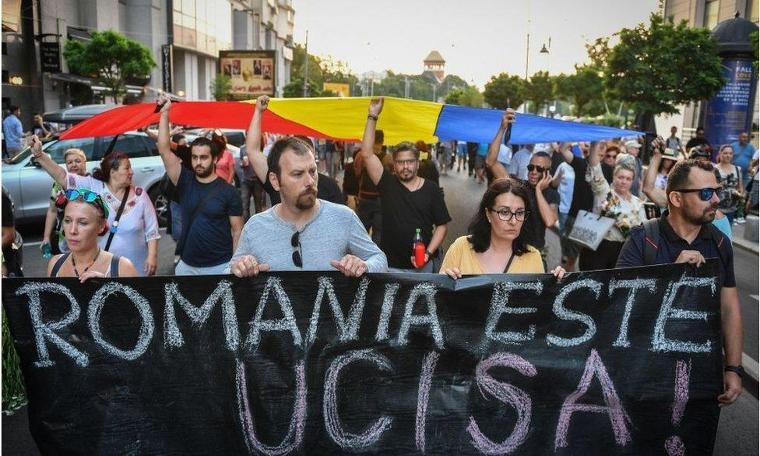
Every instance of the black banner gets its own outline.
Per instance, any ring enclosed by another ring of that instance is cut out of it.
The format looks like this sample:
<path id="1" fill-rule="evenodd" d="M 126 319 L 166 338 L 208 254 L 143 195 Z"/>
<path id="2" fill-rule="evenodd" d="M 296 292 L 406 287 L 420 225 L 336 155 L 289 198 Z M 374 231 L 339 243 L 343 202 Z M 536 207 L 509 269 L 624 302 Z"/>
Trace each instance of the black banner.
<path id="1" fill-rule="evenodd" d="M 443 275 L 379 274 L 356 280 L 325 272 L 264 274 L 252 280 L 220 276 L 92 280 L 82 285 L 75 279 L 4 279 L 2 294 L 28 387 L 30 428 L 42 454 L 336 454 L 360 451 L 378 454 L 679 454 L 711 454 L 718 422 L 717 396 L 723 391 L 719 295 L 714 260 L 699 269 L 677 265 L 571 274 L 559 285 L 550 275 L 491 275 L 452 280 Z"/>

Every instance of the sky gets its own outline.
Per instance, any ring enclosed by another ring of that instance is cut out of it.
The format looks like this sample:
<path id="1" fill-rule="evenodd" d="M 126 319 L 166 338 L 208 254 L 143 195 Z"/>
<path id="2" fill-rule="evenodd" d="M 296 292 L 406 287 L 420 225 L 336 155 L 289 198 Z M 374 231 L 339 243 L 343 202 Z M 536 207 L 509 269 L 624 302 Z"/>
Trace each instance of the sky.
<path id="1" fill-rule="evenodd" d="M 295 0 L 295 42 L 305 43 L 307 29 L 309 53 L 323 57 L 331 56 L 347 62 L 353 74 L 390 69 L 396 73 L 419 74 L 423 69 L 423 60 L 431 50 L 438 50 L 446 61 L 445 74 L 455 74 L 482 89 L 491 76 L 503 72 L 523 76 L 526 68 L 527 33 L 530 32 L 529 75 L 541 70 L 548 70 L 551 74 L 574 73 L 574 64 L 588 62 L 585 44 L 603 36 L 609 36 L 623 28 L 631 28 L 640 23 L 648 23 L 649 14 L 657 9 L 658 0 L 470 0 L 466 2 L 459 0 Z M 544 43 L 549 47 L 549 54 L 538 53 Z"/>

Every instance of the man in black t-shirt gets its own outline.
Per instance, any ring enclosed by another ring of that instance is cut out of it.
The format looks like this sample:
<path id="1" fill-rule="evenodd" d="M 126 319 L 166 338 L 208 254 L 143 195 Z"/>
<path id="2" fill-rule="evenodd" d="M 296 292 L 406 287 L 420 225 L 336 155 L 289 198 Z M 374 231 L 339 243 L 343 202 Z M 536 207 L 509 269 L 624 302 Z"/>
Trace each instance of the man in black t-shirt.
<path id="1" fill-rule="evenodd" d="M 545 234 L 546 228 L 554 225 L 558 219 L 559 193 L 550 186 L 553 177 L 550 172 L 552 159 L 547 152 L 536 152 L 531 156 L 528 166 L 528 180 L 525 182 L 530 190 L 529 213 L 522 231 L 526 234 L 526 242 L 542 252 L 542 257 L 545 258 Z M 504 113 L 499 129 L 489 145 L 488 155 L 486 157 L 486 165 L 496 179 L 509 177 L 508 171 L 498 160 L 499 147 L 510 123 L 514 122 L 514 110 L 508 109 Z"/>
<path id="2" fill-rule="evenodd" d="M 381 196 L 381 211 L 383 223 L 383 233 L 381 241 L 381 249 L 387 256 L 389 269 L 404 270 L 411 270 L 419 272 L 438 272 L 441 262 L 439 249 L 446 235 L 448 222 L 451 220 L 440 188 L 432 182 L 418 176 L 419 160 L 419 151 L 410 143 L 400 143 L 392 153 L 395 175 L 384 169 L 382 162 L 374 153 L 375 135 L 377 122 L 383 107 L 383 98 L 370 101 L 360 155 L 368 176 L 376 186 Z M 421 233 L 422 240 L 426 247 L 424 264 L 415 264 L 413 253 L 413 241 L 417 228 Z"/>

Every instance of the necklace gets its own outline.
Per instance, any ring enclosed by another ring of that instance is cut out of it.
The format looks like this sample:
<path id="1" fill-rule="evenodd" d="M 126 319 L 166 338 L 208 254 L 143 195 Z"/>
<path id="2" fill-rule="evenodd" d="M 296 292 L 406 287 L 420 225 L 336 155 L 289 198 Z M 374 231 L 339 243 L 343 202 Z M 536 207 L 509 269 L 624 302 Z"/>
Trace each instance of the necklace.
<path id="1" fill-rule="evenodd" d="M 98 250 L 94 258 L 90 264 L 82 271 L 82 274 L 87 272 L 95 263 L 99 257 L 101 250 L 99 247 Z M 75 274 L 76 277 L 79 278 L 80 274 L 78 270 L 77 270 L 75 258 L 73 254 L 71 256 L 72 264 Z"/>

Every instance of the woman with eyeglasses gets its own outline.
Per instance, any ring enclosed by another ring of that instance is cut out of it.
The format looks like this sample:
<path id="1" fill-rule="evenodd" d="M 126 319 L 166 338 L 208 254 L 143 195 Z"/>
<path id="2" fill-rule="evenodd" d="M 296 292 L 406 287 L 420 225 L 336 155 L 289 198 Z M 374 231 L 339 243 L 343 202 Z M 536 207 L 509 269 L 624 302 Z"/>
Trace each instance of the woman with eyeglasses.
<path id="1" fill-rule="evenodd" d="M 143 276 L 155 275 L 158 261 L 158 241 L 160 237 L 155 210 L 147 192 L 143 188 L 132 186 L 133 173 L 129 158 L 126 154 L 115 152 L 106 155 L 91 176 L 81 176 L 67 172 L 56 164 L 49 155 L 43 152 L 39 140 L 34 137 L 32 152 L 37 161 L 50 176 L 65 189 L 74 189 L 83 188 L 91 190 L 100 196 L 109 209 L 108 222 L 111 231 L 99 239 L 99 244 L 102 249 L 129 259 Z"/>
<path id="2" fill-rule="evenodd" d="M 54 181 L 51 191 L 51 199 L 46 217 L 43 234 L 43 239 L 40 249 L 44 255 L 46 251 L 53 254 L 64 253 L 68 251 L 63 233 L 62 226 L 63 211 L 56 206 L 57 197 L 64 192 L 61 185 Z M 68 173 L 84 176 L 86 175 L 86 155 L 81 149 L 75 148 L 69 148 L 64 153 L 64 162 Z"/>
<path id="3" fill-rule="evenodd" d="M 470 274 L 518 273 L 544 273 L 545 271 L 540 252 L 526 243 L 526 235 L 521 231 L 528 215 L 529 193 L 524 184 L 513 178 L 504 178 L 494 180 L 482 197 L 479 207 L 468 228 L 469 235 L 460 237 L 454 241 L 446 253 L 440 271 L 455 279 Z M 551 273 L 560 279 L 564 276 L 565 270 L 558 265 Z"/>
<path id="4" fill-rule="evenodd" d="M 49 277 L 78 277 L 81 282 L 94 277 L 104 278 L 111 277 L 133 277 L 139 275 L 129 259 L 103 250 L 99 244 L 99 238 L 108 233 L 108 220 L 109 210 L 101 196 L 91 190 L 82 188 L 72 189 L 67 190 L 58 197 L 56 203 L 64 212 L 62 228 L 68 246 L 69 252 L 52 257 L 49 262 L 47 271 Z"/>

